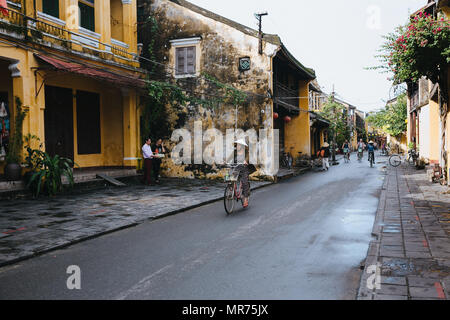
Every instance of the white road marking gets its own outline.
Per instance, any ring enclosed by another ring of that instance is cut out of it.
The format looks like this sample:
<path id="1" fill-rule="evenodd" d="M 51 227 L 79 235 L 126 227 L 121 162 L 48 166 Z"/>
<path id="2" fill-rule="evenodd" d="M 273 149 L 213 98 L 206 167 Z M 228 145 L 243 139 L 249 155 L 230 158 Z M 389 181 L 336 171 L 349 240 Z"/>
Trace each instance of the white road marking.
<path id="1" fill-rule="evenodd" d="M 128 290 L 127 290 L 123 292 L 114 299 L 117 300 L 124 300 L 128 297 L 132 295 L 142 293 L 148 290 L 150 286 L 152 283 L 153 278 L 163 273 L 174 266 L 173 264 L 164 267 L 148 276 L 144 278 L 135 285 Z"/>

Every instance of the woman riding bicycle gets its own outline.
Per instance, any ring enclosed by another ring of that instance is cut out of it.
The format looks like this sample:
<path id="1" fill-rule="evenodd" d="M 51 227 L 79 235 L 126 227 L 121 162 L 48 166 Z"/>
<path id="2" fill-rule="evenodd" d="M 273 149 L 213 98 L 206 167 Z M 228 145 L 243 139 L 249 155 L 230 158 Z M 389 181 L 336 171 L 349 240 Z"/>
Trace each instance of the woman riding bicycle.
<path id="1" fill-rule="evenodd" d="M 246 152 L 247 145 L 244 139 L 241 139 L 235 142 L 237 150 L 237 159 L 236 163 L 239 165 L 236 170 L 239 171 L 239 177 L 242 184 L 242 196 L 244 197 L 243 206 L 245 208 L 247 208 L 249 204 L 250 189 L 249 178 L 250 172 L 248 162 L 248 155 Z"/>
<path id="2" fill-rule="evenodd" d="M 374 164 L 376 163 L 375 160 L 375 149 L 374 142 L 372 141 L 370 141 L 368 147 L 368 151 L 369 157 L 368 161 L 372 160 L 370 159 L 372 158 Z"/>
<path id="3" fill-rule="evenodd" d="M 348 140 L 346 140 L 342 147 L 344 155 L 345 156 L 347 160 L 350 160 L 350 148 Z"/>

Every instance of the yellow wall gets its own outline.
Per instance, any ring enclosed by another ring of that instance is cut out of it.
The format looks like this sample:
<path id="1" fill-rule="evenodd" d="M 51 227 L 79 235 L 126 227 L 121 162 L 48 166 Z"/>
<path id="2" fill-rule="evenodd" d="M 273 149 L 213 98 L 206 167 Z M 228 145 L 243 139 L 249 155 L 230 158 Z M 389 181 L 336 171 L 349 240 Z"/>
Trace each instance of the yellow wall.
<path id="1" fill-rule="evenodd" d="M 65 75 L 56 77 L 50 73 L 49 80 L 45 83 L 48 85 L 73 89 L 75 94 L 76 90 L 81 90 L 96 93 L 100 95 L 100 106 L 101 146 L 102 154 L 86 155 L 79 155 L 77 151 L 77 128 L 76 99 L 74 99 L 73 111 L 74 135 L 74 161 L 81 167 L 110 166 L 122 166 L 123 162 L 123 125 L 122 98 L 120 90 L 104 85 L 97 81 L 74 75 Z M 45 95 L 45 88 L 39 93 Z"/>
<path id="2" fill-rule="evenodd" d="M 100 34 L 100 42 L 111 45 L 111 38 L 118 40 L 128 45 L 128 48 L 124 47 L 118 47 L 130 53 L 137 53 L 137 0 L 132 0 L 131 3 L 123 4 L 121 0 L 103 1 L 96 1 L 94 6 L 95 14 L 95 32 Z M 44 18 L 37 18 L 43 20 L 47 23 L 79 34 L 79 21 L 78 0 L 59 0 L 59 7 L 60 14 L 58 19 L 65 21 L 66 25 L 62 26 Z M 33 0 L 26 0 L 27 4 L 26 7 L 28 16 L 35 16 Z M 42 13 L 42 0 L 36 0 L 36 10 Z M 82 47 L 76 43 L 71 46 L 78 51 L 82 51 Z M 100 44 L 99 49 L 108 51 L 109 47 Z M 127 64 L 135 66 L 135 63 L 121 60 L 121 63 Z M 112 23 L 113 19 L 117 23 Z"/>
<path id="3" fill-rule="evenodd" d="M 73 107 L 74 123 L 74 160 L 81 167 L 121 166 L 134 167 L 138 162 L 134 159 L 139 156 L 138 121 L 136 103 L 137 105 L 136 90 L 122 90 L 96 80 L 68 73 L 60 73 L 39 71 L 36 82 L 34 68 L 40 66 L 32 52 L 23 49 L 10 46 L 1 46 L 0 52 L 0 91 L 9 91 L 9 109 L 14 112 L 13 97 L 19 97 L 28 113 L 23 123 L 23 135 L 30 133 L 39 137 L 41 142 L 45 142 L 45 124 L 44 120 L 45 104 L 45 85 L 40 89 L 39 93 L 36 97 L 36 92 L 41 86 L 43 80 L 42 76 L 46 77 L 45 84 L 56 86 L 99 93 L 101 108 L 101 135 L 102 153 L 97 155 L 77 155 L 76 111 L 75 102 Z M 11 78 L 11 73 L 7 68 L 11 64 L 7 59 L 20 61 L 18 67 L 21 72 L 20 77 Z M 0 165 L 2 171 L 4 163 Z M 15 121 L 11 118 L 11 124 Z M 130 158 L 128 161 L 123 158 Z"/>
<path id="4" fill-rule="evenodd" d="M 303 155 L 311 155 L 311 149 L 310 142 L 311 144 L 310 133 L 310 116 L 308 111 L 309 109 L 309 99 L 300 99 L 299 107 L 301 111 L 299 116 L 291 117 L 292 121 L 285 126 L 285 150 L 291 152 L 293 157 L 297 157 L 299 152 L 302 152 Z M 309 81 L 299 81 L 299 97 L 308 97 L 309 85 Z"/>
<path id="5" fill-rule="evenodd" d="M 123 23 L 123 12 L 122 1 L 120 0 L 111 0 L 111 37 L 116 40 L 123 41 L 123 30 L 124 32 Z"/>

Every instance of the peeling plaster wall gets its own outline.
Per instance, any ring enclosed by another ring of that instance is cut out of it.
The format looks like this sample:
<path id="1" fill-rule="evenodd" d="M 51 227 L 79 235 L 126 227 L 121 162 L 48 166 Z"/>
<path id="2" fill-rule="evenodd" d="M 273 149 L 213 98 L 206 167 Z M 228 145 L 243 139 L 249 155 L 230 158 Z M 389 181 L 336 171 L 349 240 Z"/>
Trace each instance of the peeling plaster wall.
<path id="1" fill-rule="evenodd" d="M 272 101 L 267 96 L 268 91 L 272 89 L 272 58 L 278 50 L 278 46 L 264 41 L 263 54 L 258 53 L 259 39 L 243 32 L 226 24 L 200 14 L 167 0 L 147 1 L 146 14 L 151 14 L 158 23 L 159 29 L 153 53 L 158 61 L 166 61 L 166 73 L 174 75 L 175 58 L 174 51 L 171 47 L 170 40 L 201 37 L 200 48 L 200 67 L 198 71 L 212 76 L 222 82 L 240 90 L 264 96 L 265 97 L 251 98 L 238 108 L 237 127 L 246 131 L 253 128 L 258 132 L 264 128 L 273 128 L 273 108 Z M 235 106 L 222 104 L 216 107 L 206 107 L 199 105 L 193 105 L 169 107 L 169 114 L 173 114 L 173 125 L 175 129 L 188 129 L 193 135 L 194 121 L 203 121 L 203 130 L 214 128 L 218 129 L 225 135 L 226 130 L 235 128 L 236 123 Z M 214 179 L 223 177 L 223 172 L 214 167 L 189 165 L 177 166 L 169 159 L 163 160 L 162 173 L 170 177 L 197 178 L 203 178 Z M 198 79 L 182 79 L 178 81 L 178 85 L 184 88 L 213 95 L 217 94 L 206 80 Z M 240 57 L 251 57 L 251 71 L 240 72 L 238 66 Z M 168 149 L 172 148 L 174 144 L 167 141 Z"/>

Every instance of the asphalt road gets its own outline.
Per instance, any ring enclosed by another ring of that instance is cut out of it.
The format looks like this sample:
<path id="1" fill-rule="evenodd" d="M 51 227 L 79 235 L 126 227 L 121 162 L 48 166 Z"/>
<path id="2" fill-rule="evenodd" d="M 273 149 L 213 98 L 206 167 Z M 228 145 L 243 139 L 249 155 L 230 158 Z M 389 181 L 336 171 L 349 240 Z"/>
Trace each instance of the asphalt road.
<path id="1" fill-rule="evenodd" d="M 200 299 L 252 300 L 355 299 L 361 273 L 359 266 L 366 256 L 384 175 L 382 163 L 371 169 L 366 159 L 358 164 L 354 155 L 351 164 L 342 163 L 325 173 L 309 173 L 263 189 L 253 192 L 249 210 L 240 210 L 231 216 L 226 216 L 222 202 L 216 203 L 79 244 L 4 268 L 0 269 L 0 299 Z M 81 290 L 69 290 L 66 283 L 69 276 L 67 268 L 73 265 L 79 266 L 81 271 Z"/>

